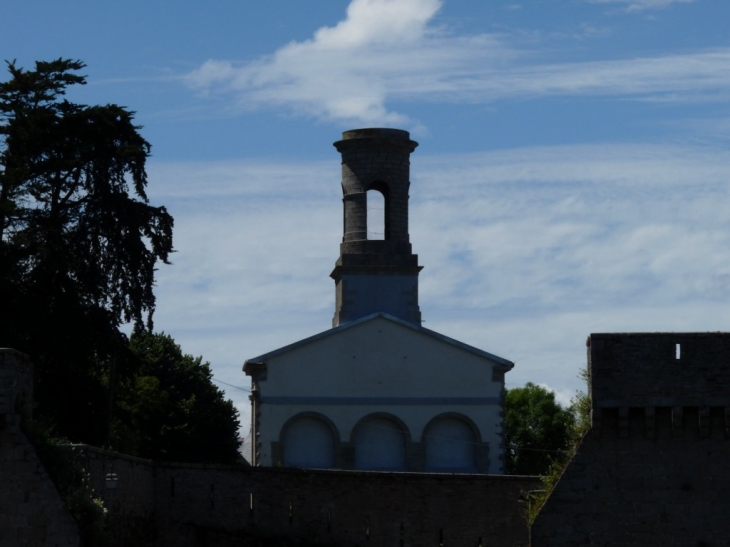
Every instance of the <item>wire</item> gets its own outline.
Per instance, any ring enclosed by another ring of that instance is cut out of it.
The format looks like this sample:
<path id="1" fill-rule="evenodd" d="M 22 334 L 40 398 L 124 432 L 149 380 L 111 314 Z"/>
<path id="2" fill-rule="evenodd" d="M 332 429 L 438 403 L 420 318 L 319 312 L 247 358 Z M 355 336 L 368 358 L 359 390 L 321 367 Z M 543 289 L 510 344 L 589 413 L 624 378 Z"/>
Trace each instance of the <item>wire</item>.
<path id="1" fill-rule="evenodd" d="M 216 382 L 222 384 L 250 393 L 251 391 L 252 390 L 248 389 L 228 383 L 214 378 L 211 378 L 211 380 Z"/>

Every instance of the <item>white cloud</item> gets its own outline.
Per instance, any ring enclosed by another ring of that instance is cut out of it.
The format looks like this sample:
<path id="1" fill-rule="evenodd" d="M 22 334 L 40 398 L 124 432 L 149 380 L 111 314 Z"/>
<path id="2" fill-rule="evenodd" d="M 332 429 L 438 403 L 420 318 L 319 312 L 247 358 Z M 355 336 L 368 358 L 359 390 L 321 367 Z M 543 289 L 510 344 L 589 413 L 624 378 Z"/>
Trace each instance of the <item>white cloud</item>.
<path id="1" fill-rule="evenodd" d="M 374 43 L 398 45 L 411 43 L 422 38 L 425 31 L 425 25 L 435 14 L 441 6 L 441 0 L 353 0 L 347 9 L 347 18 L 332 28 L 324 27 L 316 32 L 312 43 L 321 49 L 346 49 Z"/>
<path id="2" fill-rule="evenodd" d="M 600 4 L 618 3 L 616 4 L 626 4 L 626 11 L 631 12 L 639 12 L 651 9 L 659 9 L 666 8 L 673 4 L 680 3 L 691 3 L 697 0 L 587 0 L 591 3 Z"/>
<path id="3" fill-rule="evenodd" d="M 456 36 L 432 24 L 440 5 L 439 0 L 352 0 L 343 21 L 334 26 L 318 29 L 311 40 L 289 43 L 271 55 L 250 63 L 210 60 L 186 76 L 188 85 L 205 93 L 222 93 L 232 96 L 240 108 L 272 107 L 285 109 L 298 114 L 349 125 L 399 125 L 413 128 L 418 122 L 388 107 L 389 101 L 465 102 L 484 103 L 500 99 L 527 98 L 549 95 L 588 95 L 632 97 L 642 99 L 672 101 L 725 100 L 730 93 L 730 48 L 684 54 L 590 62 L 526 64 L 525 59 L 535 59 L 537 52 L 519 51 L 506 45 L 507 37 L 490 34 Z M 663 2 L 635 2 L 629 6 L 657 7 Z"/>
<path id="4" fill-rule="evenodd" d="M 565 408 L 570 407 L 571 403 L 571 399 L 575 398 L 575 391 L 563 390 L 556 390 L 546 383 L 539 383 L 539 386 L 549 391 L 554 393 L 556 402 Z M 584 393 L 587 390 L 583 389 Z"/>
<path id="5" fill-rule="evenodd" d="M 241 104 L 256 106 L 261 105 L 286 106 L 304 114 L 322 118 L 373 123 L 403 124 L 408 120 L 404 116 L 387 110 L 384 105 L 388 91 L 387 79 L 412 62 L 422 66 L 426 60 L 419 57 L 427 29 L 426 24 L 440 8 L 440 0 L 353 0 L 348 7 L 346 19 L 335 26 L 318 29 L 311 40 L 288 43 L 271 56 L 253 63 L 238 66 L 231 62 L 210 60 L 186 78 L 194 88 L 207 91 L 219 85 L 239 95 Z"/>
<path id="6" fill-rule="evenodd" d="M 730 292 L 730 151 L 666 145 L 583 145 L 531 148 L 448 156 L 427 156 L 419 149 L 412 158 L 411 240 L 422 265 L 420 296 L 425 326 L 517 362 L 507 381 L 512 388 L 528 381 L 547 384 L 563 395 L 581 387 L 577 369 L 585 365 L 585 338 L 590 332 L 699 330 L 726 330 L 730 317 L 727 296 Z M 243 162 L 151 165 L 151 200 L 167 205 L 176 220 L 175 265 L 159 269 L 157 328 L 169 332 L 186 351 L 210 360 L 217 379 L 246 388 L 248 380 L 240 370 L 244 360 L 329 328 L 334 308 L 334 284 L 328 276 L 336 260 L 341 236 L 341 197 L 338 162 L 265 163 Z M 246 392 L 225 388 L 241 408 L 247 408 Z"/>

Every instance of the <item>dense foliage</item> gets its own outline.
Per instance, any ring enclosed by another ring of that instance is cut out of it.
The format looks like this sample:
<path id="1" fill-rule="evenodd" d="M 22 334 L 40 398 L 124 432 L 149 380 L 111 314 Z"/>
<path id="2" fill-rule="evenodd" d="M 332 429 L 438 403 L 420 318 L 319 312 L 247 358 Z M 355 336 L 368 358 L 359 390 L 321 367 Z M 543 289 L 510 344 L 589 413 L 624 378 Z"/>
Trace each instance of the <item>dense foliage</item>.
<path id="1" fill-rule="evenodd" d="M 212 375 L 209 364 L 200 357 L 185 355 L 171 337 L 164 334 L 134 333 L 130 341 L 133 354 L 139 358 L 140 367 L 135 375 L 122 381 L 118 386 L 117 405 L 111 441 L 114 449 L 156 460 L 233 463 L 239 460 L 237 432 L 239 426 L 237 410 L 211 382 Z"/>
<path id="2" fill-rule="evenodd" d="M 35 416 L 55 427 L 57 434 L 73 441 L 117 448 L 142 457 L 202 461 L 232 461 L 237 443 L 237 412 L 213 385 L 208 364 L 183 354 L 168 336 L 151 334 L 155 306 L 154 285 L 156 264 L 167 263 L 172 249 L 173 219 L 165 209 L 148 203 L 146 165 L 151 147 L 133 123 L 134 113 L 118 105 L 86 106 L 65 99 L 70 87 L 85 84 L 85 77 L 76 73 L 85 66 L 80 61 L 62 60 L 36 63 L 35 70 L 25 70 L 8 62 L 9 78 L 0 85 L 0 345 L 28 353 L 34 361 Z M 119 328 L 131 322 L 136 333 L 131 342 Z"/>
<path id="3" fill-rule="evenodd" d="M 550 460 L 547 472 L 543 474 L 542 479 L 544 489 L 528 496 L 527 511 L 526 515 L 528 523 L 532 523 L 559 480 L 563 472 L 575 454 L 582 439 L 591 428 L 591 399 L 587 392 L 577 391 L 571 402 L 569 409 L 573 416 L 573 425 L 571 433 L 571 442 L 568 450 L 559 452 Z M 589 384 L 590 379 L 588 369 L 581 369 L 579 377 Z"/>
<path id="4" fill-rule="evenodd" d="M 504 439 L 506 447 L 505 471 L 509 474 L 526 475 L 544 475 L 548 473 L 553 460 L 560 459 L 570 446 L 573 438 L 574 420 L 573 413 L 556 402 L 554 393 L 544 388 L 528 382 L 523 388 L 510 389 L 507 393 L 505 403 Z"/>

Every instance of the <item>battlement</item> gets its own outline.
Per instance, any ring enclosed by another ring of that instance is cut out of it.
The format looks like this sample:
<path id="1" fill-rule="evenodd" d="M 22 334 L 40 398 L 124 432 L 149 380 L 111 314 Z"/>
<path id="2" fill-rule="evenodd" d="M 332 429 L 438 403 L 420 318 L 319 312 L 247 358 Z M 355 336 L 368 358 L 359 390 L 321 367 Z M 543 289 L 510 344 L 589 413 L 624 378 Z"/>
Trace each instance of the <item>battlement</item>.
<path id="1" fill-rule="evenodd" d="M 688 436 L 727 438 L 730 427 L 730 333 L 672 333 L 592 334 L 588 340 L 588 366 L 592 404 L 592 424 L 595 432 L 604 435 L 616 435 L 621 438 L 640 436 L 666 438 Z"/>
<path id="2" fill-rule="evenodd" d="M 721 407 L 730 406 L 730 333 L 653 333 L 619 334 L 591 334 L 587 342 L 591 397 L 595 408 L 642 407 Z"/>
<path id="3" fill-rule="evenodd" d="M 594 408 L 592 412 L 592 434 L 607 439 L 656 439 L 660 440 L 679 439 L 689 440 L 704 439 L 725 440 L 730 438 L 730 407 L 694 407 L 676 406 L 674 407 L 644 407 Z"/>

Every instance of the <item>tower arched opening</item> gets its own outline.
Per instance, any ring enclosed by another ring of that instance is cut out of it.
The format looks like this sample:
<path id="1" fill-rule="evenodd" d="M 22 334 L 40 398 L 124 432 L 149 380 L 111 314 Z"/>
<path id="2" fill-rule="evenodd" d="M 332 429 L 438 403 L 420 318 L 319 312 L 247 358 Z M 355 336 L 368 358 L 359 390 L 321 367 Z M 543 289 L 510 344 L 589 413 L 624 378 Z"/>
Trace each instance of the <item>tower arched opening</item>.
<path id="1" fill-rule="evenodd" d="M 390 207 L 389 206 L 389 196 L 388 187 L 385 183 L 377 181 L 370 185 L 367 192 L 367 240 L 386 240 L 390 239 L 389 220 Z"/>

